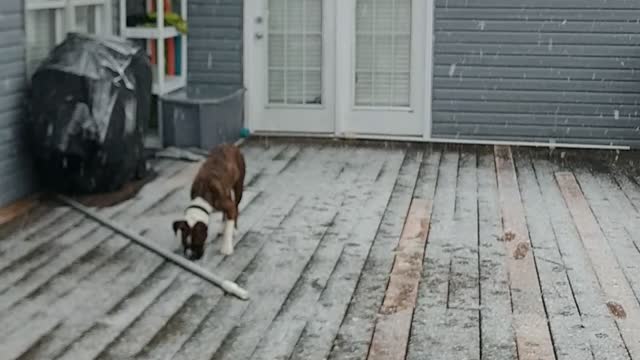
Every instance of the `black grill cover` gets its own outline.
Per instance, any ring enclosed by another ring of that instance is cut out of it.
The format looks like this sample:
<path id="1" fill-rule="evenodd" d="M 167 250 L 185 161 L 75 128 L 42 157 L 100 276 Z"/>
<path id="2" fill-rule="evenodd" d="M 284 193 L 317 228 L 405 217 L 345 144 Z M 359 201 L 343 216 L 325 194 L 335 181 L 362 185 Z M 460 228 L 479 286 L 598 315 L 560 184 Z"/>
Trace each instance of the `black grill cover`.
<path id="1" fill-rule="evenodd" d="M 32 78 L 29 112 L 31 139 L 37 168 L 43 185 L 54 191 L 77 194 L 100 193 L 118 190 L 127 182 L 145 175 L 147 166 L 144 154 L 144 126 L 150 118 L 152 73 L 148 57 L 142 49 L 125 40 L 113 38 L 99 38 L 88 35 L 71 33 L 49 56 L 38 68 Z"/>

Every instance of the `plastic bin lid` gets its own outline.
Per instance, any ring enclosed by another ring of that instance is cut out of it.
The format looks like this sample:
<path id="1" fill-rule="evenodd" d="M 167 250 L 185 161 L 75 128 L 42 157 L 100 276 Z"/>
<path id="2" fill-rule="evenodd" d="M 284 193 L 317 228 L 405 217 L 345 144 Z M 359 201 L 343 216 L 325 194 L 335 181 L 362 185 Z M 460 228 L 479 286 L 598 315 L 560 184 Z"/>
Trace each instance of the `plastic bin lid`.
<path id="1" fill-rule="evenodd" d="M 188 88 L 172 93 L 163 96 L 162 99 L 166 101 L 177 101 L 188 104 L 220 104 L 241 95 L 245 92 L 245 88 L 240 88 L 233 91 L 218 89 Z"/>

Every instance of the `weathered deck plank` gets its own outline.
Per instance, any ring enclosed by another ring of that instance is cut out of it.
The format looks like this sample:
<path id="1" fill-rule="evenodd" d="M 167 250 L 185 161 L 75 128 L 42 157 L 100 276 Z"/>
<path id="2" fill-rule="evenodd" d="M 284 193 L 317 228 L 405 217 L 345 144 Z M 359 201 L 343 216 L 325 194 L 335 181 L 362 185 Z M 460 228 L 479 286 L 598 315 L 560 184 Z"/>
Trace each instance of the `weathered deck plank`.
<path id="1" fill-rule="evenodd" d="M 0 277 L 2 284 L 11 285 L 19 281 L 23 283 L 22 278 L 31 272 L 40 268 L 45 264 L 55 258 L 85 235 L 97 230 L 100 226 L 76 212 L 70 212 L 68 208 L 62 207 L 52 208 L 53 213 L 62 214 L 62 216 L 54 216 L 54 221 L 48 225 L 47 231 L 30 232 L 26 237 L 17 236 L 13 239 L 5 240 L 9 244 L 15 244 L 5 252 L 6 259 L 0 262 Z M 97 210 L 102 214 L 109 217 L 121 215 L 128 206 L 135 204 L 139 197 L 111 208 Z M 13 303 L 2 300 L 0 310 Z M 172 169 L 177 171 L 183 168 L 183 164 L 177 163 Z M 60 244 L 55 247 L 51 244 Z M 150 189 L 155 186 L 150 185 Z"/>
<path id="2" fill-rule="evenodd" d="M 495 155 L 499 194 L 505 231 L 505 245 L 507 249 L 507 261 L 509 270 L 514 316 L 514 323 L 518 348 L 518 355 L 521 360 L 532 359 L 554 359 L 554 350 L 541 293 L 538 275 L 533 256 L 529 234 L 529 230 L 527 225 L 510 148 L 495 147 Z M 515 238 L 510 239 L 511 235 Z"/>
<path id="3" fill-rule="evenodd" d="M 48 253 L 47 260 L 39 263 L 37 267 L 17 268 L 12 283 L 3 278 L 3 282 L 10 286 L 10 291 L 0 291 L 0 311 L 9 308 L 17 302 L 39 290 L 43 290 L 43 286 L 62 272 L 68 269 L 75 264 L 81 263 L 84 258 L 98 248 L 103 242 L 111 239 L 114 235 L 112 231 L 102 227 L 88 219 L 70 231 L 63 237 L 43 244 L 43 252 Z M 135 200 L 129 200 L 130 207 L 111 213 L 104 214 L 115 220 L 127 219 L 148 214 L 157 204 L 165 201 L 166 192 L 172 193 L 176 189 L 163 189 L 156 186 L 150 186 L 139 193 Z M 154 193 L 162 196 L 158 198 Z M 118 251 L 119 247 L 113 250 Z"/>
<path id="4" fill-rule="evenodd" d="M 400 236 L 393 266 L 391 270 L 388 285 L 374 332 L 368 358 L 373 359 L 404 359 L 408 348 L 414 311 L 417 303 L 418 290 L 423 268 L 425 250 L 431 223 L 435 190 L 438 177 L 438 168 L 441 152 L 428 154 L 416 181 L 414 193 L 403 231 Z"/>
<path id="5" fill-rule="evenodd" d="M 458 310 L 448 308 L 449 285 L 451 264 L 451 254 L 455 246 L 455 230 L 454 226 L 456 206 L 456 195 L 457 183 L 459 175 L 458 170 L 460 156 L 458 151 L 445 151 L 440 164 L 434 201 L 431 227 L 427 244 L 423 275 L 419 288 L 418 302 L 414 314 L 411 336 L 408 351 L 408 359 L 413 360 L 426 358 L 441 359 L 457 359 L 467 355 L 454 349 L 458 342 L 465 342 L 467 338 L 462 339 L 457 333 L 453 339 L 451 335 L 464 325 L 460 323 L 448 325 L 452 318 L 457 317 Z"/>
<path id="6" fill-rule="evenodd" d="M 565 172 L 557 172 L 556 178 L 579 233 L 588 255 L 592 263 L 601 285 L 607 297 L 607 304 L 619 327 L 626 347 L 632 357 L 640 358 L 640 305 L 637 300 L 604 235 L 598 223 L 573 174 Z"/>
<path id="7" fill-rule="evenodd" d="M 21 233 L 14 234 L 9 238 L 0 242 L 0 273 L 11 267 L 18 268 L 35 268 L 40 263 L 46 262 L 51 256 L 47 245 L 54 239 L 66 236 L 69 231 L 76 230 L 75 226 L 89 226 L 96 225 L 77 212 L 70 211 L 68 207 L 55 207 L 51 209 L 51 214 L 46 216 L 41 220 L 43 225 L 37 224 Z M 110 208 L 96 210 L 100 213 L 107 215 L 120 212 L 137 201 L 139 197 Z M 163 168 L 160 174 L 166 178 L 172 177 L 185 166 L 183 163 L 175 162 L 167 168 Z M 159 182 L 154 182 L 141 191 L 148 191 L 155 186 L 158 186 Z M 47 231 L 40 231 L 46 227 Z"/>
<path id="8" fill-rule="evenodd" d="M 69 281 L 69 279 L 62 279 L 63 288 L 57 288 L 51 293 L 39 291 L 31 294 L 33 296 L 17 303 L 13 306 L 2 311 L 3 315 L 1 320 L 3 336 L 10 332 L 12 336 L 23 336 L 27 338 L 37 336 L 38 331 L 28 335 L 20 335 L 19 332 L 13 333 L 14 328 L 21 326 L 30 318 L 34 316 L 44 319 L 47 324 L 51 325 L 54 318 L 62 319 L 74 310 L 68 307 L 66 299 L 72 299 L 77 302 L 81 297 L 77 297 L 75 292 L 71 291 L 78 283 Z M 179 176 L 175 179 L 171 179 L 166 183 L 169 187 L 164 189 L 164 191 L 157 191 L 154 196 L 149 196 L 147 201 L 138 201 L 133 204 L 132 214 L 140 214 L 154 206 L 165 197 L 172 187 L 176 187 L 180 185 Z M 101 282 L 96 280 L 101 278 L 102 274 L 95 272 L 88 274 L 81 274 L 82 284 L 86 284 L 90 288 L 93 286 L 98 286 Z M 122 240 L 116 239 L 106 245 L 122 248 Z M 110 232 L 100 228 L 96 233 L 100 236 L 105 236 L 108 238 Z M 44 326 L 36 326 L 39 331 L 44 331 L 48 328 Z M 114 276 L 119 270 L 114 265 Z M 103 279 L 108 282 L 110 277 L 106 276 Z M 31 322 L 34 326 L 37 322 L 31 319 Z M 60 311 L 63 307 L 67 311 Z M 44 290 L 41 286 L 39 290 Z M 51 306 L 55 304 L 59 307 Z"/>
<path id="9" fill-rule="evenodd" d="M 430 222 L 432 207 L 432 201 L 414 199 L 411 203 L 410 208 L 398 246 L 395 252 L 395 259 L 385 296 L 376 325 L 369 352 L 368 359 L 390 359 L 405 360 L 407 348 L 409 340 L 414 308 L 416 304 L 418 287 L 422 272 L 422 265 Z"/>
<path id="10" fill-rule="evenodd" d="M 346 360 L 365 359 L 369 349 L 377 314 L 383 300 L 387 282 L 393 263 L 393 257 L 388 255 L 394 250 L 401 235 L 405 217 L 409 208 L 418 177 L 428 169 L 425 176 L 436 176 L 441 151 L 427 154 L 426 165 L 422 166 L 423 153 L 419 151 L 409 151 L 405 157 L 402 165 L 388 205 L 386 209 L 352 299 L 335 340 L 329 359 L 334 360 Z"/>
<path id="11" fill-rule="evenodd" d="M 625 228 L 629 235 L 637 252 L 640 253 L 640 185 L 633 180 L 627 175 L 619 171 L 613 171 L 615 180 L 634 210 L 629 213 L 633 214 L 633 219 L 632 223 L 626 225 Z"/>
<path id="12" fill-rule="evenodd" d="M 478 229 L 480 272 L 480 304 L 481 358 L 489 360 L 509 360 L 517 358 L 515 335 L 513 327 L 513 317 L 511 305 L 511 294 L 509 284 L 509 276 L 505 261 L 507 255 L 505 246 L 500 242 L 504 234 L 502 226 L 500 208 L 498 200 L 497 178 L 493 151 L 489 147 L 480 149 L 478 163 Z"/>
<path id="13" fill-rule="evenodd" d="M 640 301 L 640 254 L 635 245 L 628 229 L 633 229 L 640 219 L 637 212 L 610 173 L 587 172 L 583 169 L 577 169 L 575 173 L 584 195 L 588 201 L 595 216 L 598 221 L 619 264 L 625 275 L 626 279 L 634 293 L 637 300 Z"/>
<path id="14" fill-rule="evenodd" d="M 346 145 L 322 142 L 302 143 L 283 141 L 267 146 L 251 141 L 243 147 L 248 167 L 235 255 L 226 258 L 218 254 L 218 242 L 208 245 L 202 265 L 227 278 L 234 279 L 251 291 L 251 302 L 239 302 L 116 235 L 63 208 L 53 208 L 33 224 L 0 241 L 0 349 L 3 359 L 255 359 L 302 359 L 363 360 L 369 357 L 408 359 L 524 359 L 543 348 L 542 358 L 628 360 L 637 356 L 640 307 L 638 296 L 638 230 L 640 186 L 621 173 L 598 173 L 585 170 L 584 162 L 563 159 L 563 164 L 573 168 L 584 193 L 578 204 L 566 201 L 555 175 L 558 165 L 528 151 L 518 151 L 515 157 L 496 158 L 487 147 L 443 147 Z M 160 178 L 144 187 L 135 199 L 101 211 L 155 239 L 162 246 L 179 252 L 180 245 L 170 235 L 170 222 L 182 211 L 195 165 L 166 160 Z M 411 248 L 416 259 L 425 248 L 415 307 L 405 306 L 416 283 L 405 284 L 397 272 L 420 273 L 415 265 L 403 268 L 407 238 L 402 225 L 416 217 L 426 220 L 429 201 L 433 202 L 427 246 Z M 523 342 L 528 333 L 524 323 L 548 335 L 552 341 L 543 346 Z M 586 227 L 576 219 L 576 213 L 591 215 Z M 404 310 L 388 317 L 389 307 L 397 304 Z M 516 234 L 516 240 L 504 243 L 506 231 Z M 541 321 L 527 323 L 532 312 Z M 209 229 L 217 233 L 220 225 L 216 221 Z M 523 233 L 530 246 L 519 245 Z M 513 265 L 529 265 L 514 271 Z"/>
<path id="15" fill-rule="evenodd" d="M 370 190 L 377 176 L 374 172 L 380 173 L 386 164 L 380 164 L 379 168 L 373 166 L 368 174 L 364 174 L 357 185 L 352 187 L 349 195 L 345 198 L 333 223 L 326 233 L 319 246 L 296 283 L 288 298 L 263 336 L 251 357 L 253 359 L 273 359 L 289 357 L 301 334 L 308 319 L 312 314 L 308 311 L 318 300 L 326 286 L 344 250 L 346 242 L 353 236 L 354 220 L 358 218 L 363 210 L 362 206 L 372 194 Z M 371 152 L 370 156 L 376 154 Z"/>
<path id="16" fill-rule="evenodd" d="M 280 307 L 269 310 L 276 316 L 264 322 L 258 322 L 257 330 L 254 326 L 251 319 L 261 318 L 258 314 L 245 314 L 245 326 L 252 329 L 233 341 L 233 347 L 252 349 L 250 351 L 232 351 L 230 355 L 222 354 L 224 347 L 215 354 L 214 358 L 234 358 L 233 354 L 240 357 L 244 353 L 246 358 L 252 355 L 259 358 L 268 352 L 278 351 L 274 349 L 261 347 L 257 341 L 262 340 L 262 344 L 271 344 L 270 336 L 278 333 L 281 326 L 289 327 L 288 319 L 292 319 L 297 324 L 304 322 L 309 315 L 309 310 L 323 291 L 339 259 L 344 243 L 337 241 L 336 237 L 338 230 L 344 231 L 344 221 L 353 219 L 346 219 L 340 214 L 346 207 L 349 212 L 349 207 L 352 203 L 367 197 L 367 193 L 384 163 L 385 158 L 378 158 L 372 161 L 376 154 L 368 150 L 365 154 L 354 155 L 358 160 L 350 166 L 351 170 L 345 170 L 340 177 L 341 181 L 350 172 L 355 170 L 356 174 L 351 186 L 344 187 L 340 181 L 341 198 L 337 204 L 335 217 L 315 248 L 312 256 L 308 259 L 302 272 L 285 298 L 280 303 Z M 289 354 L 300 334 L 296 333 L 292 338 L 286 339 L 292 346 L 285 350 L 284 357 Z M 321 260 L 326 250 L 333 252 L 337 251 L 328 263 Z M 293 327 L 301 332 L 303 330 L 297 326 Z M 232 345 L 228 341 L 223 345 Z"/>
<path id="17" fill-rule="evenodd" d="M 37 327 L 43 331 L 49 329 L 21 358 L 26 359 L 52 358 L 65 348 L 70 340 L 74 338 L 74 334 L 91 325 L 96 318 L 110 307 L 154 275 L 154 271 L 164 260 L 137 246 L 130 245 L 128 241 L 119 236 L 115 236 L 111 241 L 106 244 L 107 248 L 113 247 L 116 255 L 108 262 L 88 275 L 84 275 L 76 288 L 71 287 L 66 289 L 55 288 L 53 294 L 45 293 L 24 304 L 29 309 L 40 311 L 32 316 L 43 319 L 43 325 Z M 129 216 L 139 216 L 147 210 L 159 204 L 158 194 L 150 197 L 151 201 L 140 201 L 135 204 L 140 204 L 144 208 L 133 211 Z M 104 231 L 104 234 L 96 234 L 100 238 L 105 240 L 109 239 L 109 232 L 102 228 L 98 232 Z M 185 175 L 181 175 L 167 183 L 171 184 L 175 182 L 179 183 Z M 23 316 L 28 315 L 29 311 L 22 307 L 20 311 Z M 55 323 L 59 324 L 55 329 L 51 326 Z M 160 191 L 159 194 L 166 194 L 166 191 Z M 121 275 L 130 273 L 130 277 Z M 17 318 L 10 321 L 21 321 Z M 42 302 L 47 302 L 43 307 Z"/>
<path id="18" fill-rule="evenodd" d="M 531 252 L 535 255 L 535 259 L 552 336 L 557 359 L 578 360 L 591 358 L 592 354 L 582 326 L 582 320 L 568 276 L 566 266 L 557 245 L 558 241 L 542 198 L 540 188 L 530 161 L 526 155 L 515 157 L 520 189 L 532 246 Z"/>
<path id="19" fill-rule="evenodd" d="M 248 307 L 249 303 L 235 303 L 229 299 L 224 299 L 214 308 L 191 338 L 185 343 L 175 357 L 177 359 L 224 359 L 249 358 L 260 338 L 278 312 L 293 288 L 298 278 L 333 222 L 347 190 L 356 178 L 366 158 L 362 158 L 359 165 L 343 167 L 343 162 L 334 160 L 337 153 L 332 150 L 328 154 L 327 160 L 334 158 L 318 168 L 323 174 L 308 179 L 306 184 L 298 184 L 308 192 L 302 199 L 291 216 L 276 229 L 267 245 L 262 247 L 253 264 L 240 280 L 249 289 L 258 295 L 253 302 L 254 306 Z M 233 322 L 226 321 L 222 323 L 218 320 L 223 314 L 230 316 Z M 328 179 L 337 179 L 333 183 Z"/>
<path id="20" fill-rule="evenodd" d="M 390 160 L 370 191 L 374 194 L 363 206 L 371 211 L 363 212 L 355 224 L 354 235 L 347 244 L 326 287 L 315 306 L 309 311 L 313 315 L 307 323 L 293 351 L 291 360 L 312 358 L 323 359 L 329 355 L 332 345 L 343 319 L 361 273 L 372 242 L 378 229 L 397 178 L 405 153 L 394 151 L 390 156 Z"/>
<path id="21" fill-rule="evenodd" d="M 146 283 L 157 291 L 140 298 L 138 302 L 129 301 L 111 309 L 104 318 L 75 341 L 65 353 L 63 358 L 92 358 L 97 356 L 106 357 L 130 357 L 142 350 L 146 343 L 152 341 L 157 331 L 174 319 L 180 319 L 174 313 L 183 310 L 184 306 L 198 304 L 202 296 L 197 293 L 198 289 L 206 289 L 205 293 L 217 298 L 221 295 L 217 289 L 212 289 L 209 284 L 203 284 L 189 274 L 185 274 L 169 263 L 164 263 L 157 271 L 160 275 L 160 279 L 171 279 L 167 282 L 151 281 Z M 282 200 L 278 207 L 281 211 L 268 213 L 269 198 L 277 195 L 277 192 L 267 197 L 248 189 L 241 205 L 250 207 L 243 210 L 241 215 L 242 223 L 239 228 L 236 252 L 242 254 L 243 244 L 252 241 L 254 236 L 250 232 L 252 226 L 266 217 L 264 226 L 282 221 L 281 217 L 289 213 L 296 199 Z M 213 268 L 225 259 L 217 253 L 220 244 L 214 240 L 206 249 L 202 262 L 205 267 Z M 149 219 L 153 223 L 161 224 L 160 230 L 151 231 L 159 238 L 167 230 L 163 228 L 172 221 L 176 213 L 174 208 L 167 212 L 161 213 L 157 219 Z M 181 211 L 188 193 L 184 192 L 179 198 L 178 207 Z M 263 176 L 258 182 L 263 183 L 274 181 L 274 177 Z M 282 167 L 278 164 L 267 162 L 263 167 Z M 212 224 L 211 232 L 215 233 L 218 224 Z M 244 266 L 237 265 L 236 271 L 240 272 Z M 250 261 L 252 257 L 247 257 L 245 265 Z M 279 149 L 278 154 L 285 150 Z M 117 319 L 124 319 L 121 321 L 113 321 Z M 105 349 L 111 344 L 111 348 Z"/>
<path id="22" fill-rule="evenodd" d="M 533 163 L 544 201 L 545 209 L 548 213 L 557 239 L 557 243 L 563 259 L 577 305 L 581 315 L 584 331 L 585 341 L 589 343 L 594 359 L 630 359 L 615 322 L 608 314 L 605 295 L 599 284 L 598 280 L 578 233 L 554 176 L 555 165 L 546 160 L 534 159 Z"/>
<path id="23" fill-rule="evenodd" d="M 477 188 L 477 165 L 475 149 L 471 148 L 458 154 L 455 164 L 458 168 L 453 186 L 455 192 L 452 213 L 447 215 L 446 220 L 438 225 L 446 224 L 446 233 L 436 234 L 434 247 L 430 246 L 432 239 L 428 239 L 426 263 L 430 263 L 432 257 L 446 254 L 440 261 L 448 261 L 448 266 L 439 269 L 440 275 L 428 274 L 429 269 L 425 269 L 425 276 L 445 276 L 447 280 L 444 310 L 437 305 L 426 310 L 428 316 L 420 317 L 417 312 L 414 318 L 414 329 L 412 333 L 418 334 L 434 323 L 448 324 L 446 331 L 440 334 L 431 333 L 433 341 L 441 346 L 445 354 L 440 354 L 427 348 L 415 345 L 419 340 L 414 338 L 409 349 L 410 358 L 425 356 L 476 359 L 480 358 L 479 287 Z M 442 179 L 438 179 L 438 190 L 447 190 L 446 186 L 440 189 Z M 423 294 L 428 283 L 424 282 L 420 284 Z M 418 302 L 428 302 L 422 296 Z M 430 253 L 431 249 L 435 249 L 436 253 Z"/>

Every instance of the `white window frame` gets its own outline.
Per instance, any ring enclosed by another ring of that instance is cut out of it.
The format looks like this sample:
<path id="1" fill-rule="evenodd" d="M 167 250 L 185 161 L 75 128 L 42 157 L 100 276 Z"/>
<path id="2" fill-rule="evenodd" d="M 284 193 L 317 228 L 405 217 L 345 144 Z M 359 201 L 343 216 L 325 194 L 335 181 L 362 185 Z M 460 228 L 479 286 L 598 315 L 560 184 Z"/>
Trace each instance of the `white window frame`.
<path id="1" fill-rule="evenodd" d="M 34 23 L 30 20 L 36 11 L 47 10 L 54 10 L 54 37 L 55 41 L 54 46 L 62 42 L 65 38 L 67 33 L 76 31 L 78 27 L 76 16 L 76 8 L 83 6 L 93 6 L 95 22 L 95 34 L 100 35 L 112 35 L 113 31 L 112 0 L 25 0 L 25 30 L 27 34 L 36 30 L 29 28 L 29 24 Z M 26 54 L 27 60 L 27 64 L 31 64 L 29 52 L 29 46 L 27 46 Z M 27 73 L 29 77 L 35 69 L 28 68 Z"/>

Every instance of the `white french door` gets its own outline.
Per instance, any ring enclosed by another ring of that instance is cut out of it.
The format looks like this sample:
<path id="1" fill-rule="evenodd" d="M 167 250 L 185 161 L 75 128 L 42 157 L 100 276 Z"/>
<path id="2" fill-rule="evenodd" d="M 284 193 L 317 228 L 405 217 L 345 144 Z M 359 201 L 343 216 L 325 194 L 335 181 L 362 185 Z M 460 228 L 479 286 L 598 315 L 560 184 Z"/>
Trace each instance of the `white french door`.
<path id="1" fill-rule="evenodd" d="M 245 45 L 251 48 L 245 54 L 245 76 L 248 80 L 249 121 L 252 129 L 258 131 L 318 133 L 354 137 L 370 135 L 423 136 L 425 129 L 425 102 L 426 34 L 427 2 L 415 0 L 258 0 L 259 5 L 251 9 L 252 0 L 245 3 L 248 7 L 245 20 Z"/>
<path id="2" fill-rule="evenodd" d="M 346 7 L 339 17 L 339 31 L 345 35 L 341 37 L 345 43 L 337 59 L 339 77 L 338 96 L 343 99 L 348 99 L 340 109 L 338 116 L 341 130 L 345 135 L 366 135 L 420 136 L 424 133 L 425 115 L 424 117 L 425 87 L 426 11 L 425 0 L 353 0 L 353 6 Z"/>
<path id="3" fill-rule="evenodd" d="M 335 1 L 317 0 L 249 0 L 244 6 L 248 6 L 255 1 L 257 5 L 253 16 L 248 17 L 254 28 L 244 42 L 253 45 L 251 64 L 244 67 L 252 68 L 252 84 L 249 88 L 249 100 L 255 107 L 252 113 L 253 128 L 262 131 L 330 133 L 335 132 L 333 118 L 335 113 L 334 100 L 335 76 L 334 71 L 335 49 Z"/>

